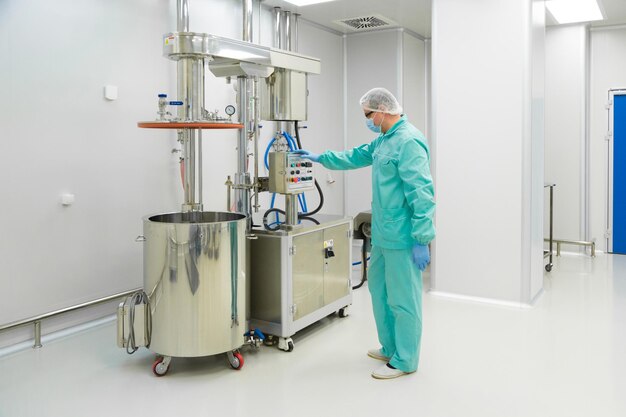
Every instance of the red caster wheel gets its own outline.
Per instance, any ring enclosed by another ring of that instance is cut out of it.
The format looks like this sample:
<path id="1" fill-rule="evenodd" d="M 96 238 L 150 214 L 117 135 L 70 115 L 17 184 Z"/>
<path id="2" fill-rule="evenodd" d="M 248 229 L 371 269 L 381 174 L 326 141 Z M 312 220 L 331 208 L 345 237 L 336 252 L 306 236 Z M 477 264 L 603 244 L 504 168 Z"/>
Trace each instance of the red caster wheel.
<path id="1" fill-rule="evenodd" d="M 155 375 L 159 377 L 163 376 L 168 372 L 171 359 L 170 357 L 158 357 L 155 361 L 152 366 L 152 370 Z"/>
<path id="2" fill-rule="evenodd" d="M 244 363 L 244 359 L 241 353 L 237 351 L 233 351 L 235 352 L 227 352 L 227 357 L 231 367 L 236 370 L 240 370 L 243 367 Z"/>

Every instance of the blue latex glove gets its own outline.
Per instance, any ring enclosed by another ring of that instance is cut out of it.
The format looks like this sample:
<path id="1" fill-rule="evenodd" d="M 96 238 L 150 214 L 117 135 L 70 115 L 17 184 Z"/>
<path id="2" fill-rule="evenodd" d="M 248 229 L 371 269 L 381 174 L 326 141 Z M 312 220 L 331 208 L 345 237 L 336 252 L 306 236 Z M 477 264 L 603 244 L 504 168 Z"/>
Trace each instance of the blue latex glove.
<path id="1" fill-rule="evenodd" d="M 426 267 L 430 262 L 430 255 L 428 246 L 425 245 L 415 244 L 412 249 L 412 255 L 413 261 L 418 268 L 422 271 L 424 271 Z"/>
<path id="2" fill-rule="evenodd" d="M 319 164 L 320 155 L 318 154 L 313 153 L 307 150 L 302 149 L 300 150 L 293 151 L 293 153 L 297 154 L 304 158 L 308 159 L 314 162 L 318 162 Z"/>

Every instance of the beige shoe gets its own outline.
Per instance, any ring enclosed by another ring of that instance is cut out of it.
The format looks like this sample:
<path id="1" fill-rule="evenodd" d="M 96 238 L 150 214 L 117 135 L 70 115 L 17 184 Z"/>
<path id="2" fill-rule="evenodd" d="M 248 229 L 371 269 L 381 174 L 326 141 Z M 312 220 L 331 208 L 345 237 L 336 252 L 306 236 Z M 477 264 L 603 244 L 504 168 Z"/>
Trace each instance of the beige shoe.
<path id="1" fill-rule="evenodd" d="M 381 349 L 369 349 L 367 353 L 368 356 L 375 359 L 387 362 L 390 360 L 390 357 L 385 356 L 381 353 Z"/>
<path id="2" fill-rule="evenodd" d="M 376 379 L 391 379 L 399 377 L 405 375 L 410 374 L 398 369 L 389 368 L 386 364 L 371 373 L 372 377 Z"/>

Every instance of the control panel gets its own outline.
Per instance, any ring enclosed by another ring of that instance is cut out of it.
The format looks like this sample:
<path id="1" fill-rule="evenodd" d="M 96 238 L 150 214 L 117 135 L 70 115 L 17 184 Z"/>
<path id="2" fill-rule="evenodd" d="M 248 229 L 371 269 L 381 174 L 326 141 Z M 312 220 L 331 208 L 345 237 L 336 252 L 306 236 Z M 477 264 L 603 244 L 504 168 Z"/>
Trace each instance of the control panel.
<path id="1" fill-rule="evenodd" d="M 311 190 L 315 187 L 314 180 L 313 163 L 296 154 L 287 152 L 273 152 L 269 154 L 269 165 L 270 169 L 269 176 L 269 191 L 273 193 L 286 194 L 296 194 Z"/>

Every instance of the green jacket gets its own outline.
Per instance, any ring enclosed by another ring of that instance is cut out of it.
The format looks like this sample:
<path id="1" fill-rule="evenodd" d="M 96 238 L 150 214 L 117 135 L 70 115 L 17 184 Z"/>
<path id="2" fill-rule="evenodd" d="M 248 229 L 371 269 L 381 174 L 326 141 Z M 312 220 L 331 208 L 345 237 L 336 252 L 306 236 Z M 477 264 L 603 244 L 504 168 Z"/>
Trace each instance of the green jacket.
<path id="1" fill-rule="evenodd" d="M 338 170 L 353 169 L 373 165 L 372 174 L 373 199 L 372 204 L 372 244 L 387 249 L 403 249 L 412 247 L 416 243 L 427 245 L 435 236 L 433 218 L 435 210 L 434 191 L 429 165 L 429 149 L 424 135 L 406 120 L 406 116 L 405 115 L 385 133 L 377 137 L 374 141 L 343 152 L 326 151 L 320 157 L 320 163 L 327 168 Z"/>

